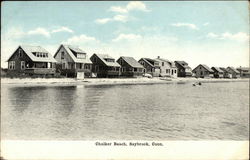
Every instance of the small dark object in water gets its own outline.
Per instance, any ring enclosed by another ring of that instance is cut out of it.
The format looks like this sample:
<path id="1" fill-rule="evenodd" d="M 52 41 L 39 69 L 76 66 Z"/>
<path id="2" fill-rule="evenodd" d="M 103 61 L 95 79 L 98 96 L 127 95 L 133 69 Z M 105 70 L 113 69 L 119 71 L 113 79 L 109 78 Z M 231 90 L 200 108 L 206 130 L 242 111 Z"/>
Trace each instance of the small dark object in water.
<path id="1" fill-rule="evenodd" d="M 198 85 L 202 85 L 201 81 L 200 83 L 199 81 Z"/>
<path id="2" fill-rule="evenodd" d="M 196 84 L 193 84 L 193 86 L 196 86 Z"/>

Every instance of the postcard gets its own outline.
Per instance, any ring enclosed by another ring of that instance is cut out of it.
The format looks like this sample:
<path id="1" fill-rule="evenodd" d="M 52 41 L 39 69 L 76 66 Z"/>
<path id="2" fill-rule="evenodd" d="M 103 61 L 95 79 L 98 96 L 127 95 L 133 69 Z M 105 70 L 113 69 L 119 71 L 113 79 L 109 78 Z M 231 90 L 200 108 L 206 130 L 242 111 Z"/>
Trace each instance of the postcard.
<path id="1" fill-rule="evenodd" d="M 1 7 L 1 143 L 1 159 L 8 159 L 121 159 L 180 159 L 184 160 L 197 159 L 231 159 L 249 159 L 249 81 L 250 75 L 249 62 L 249 1 L 61 1 L 3 1 Z"/>

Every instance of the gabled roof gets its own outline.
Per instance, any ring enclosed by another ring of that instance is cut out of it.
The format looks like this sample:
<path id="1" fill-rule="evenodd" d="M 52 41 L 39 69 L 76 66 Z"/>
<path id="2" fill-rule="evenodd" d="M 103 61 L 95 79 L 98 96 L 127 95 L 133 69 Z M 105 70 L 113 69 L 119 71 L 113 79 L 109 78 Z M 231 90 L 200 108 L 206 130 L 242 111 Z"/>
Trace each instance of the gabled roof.
<path id="1" fill-rule="evenodd" d="M 79 63 L 87 63 L 91 64 L 92 63 L 87 56 L 86 52 L 85 52 L 78 47 L 77 46 L 69 45 L 62 44 L 58 49 L 56 53 L 58 52 L 61 47 L 65 47 L 64 48 L 70 56 L 74 62 Z M 73 50 L 74 52 L 81 53 L 85 53 L 86 55 L 86 59 L 78 58 L 76 57 L 72 51 Z M 56 56 L 55 54 L 54 57 Z"/>
<path id="2" fill-rule="evenodd" d="M 218 67 L 224 72 L 228 72 L 228 70 L 227 69 L 223 67 Z"/>
<path id="3" fill-rule="evenodd" d="M 107 54 L 94 54 L 98 57 L 100 58 L 98 59 L 102 59 L 101 60 L 105 65 L 113 67 L 120 67 L 120 66 L 115 60 L 115 59 Z M 113 62 L 108 62 L 104 59 L 112 59 L 115 61 Z"/>
<path id="4" fill-rule="evenodd" d="M 133 57 L 128 57 L 123 56 L 119 57 L 121 58 L 128 63 L 131 67 L 136 68 L 144 68 L 141 64 L 136 61 Z"/>
<path id="5" fill-rule="evenodd" d="M 166 59 L 162 58 L 156 58 L 155 60 L 157 61 L 158 60 L 166 62 L 170 64 L 172 68 L 176 68 L 175 63 Z"/>
<path id="6" fill-rule="evenodd" d="M 213 70 L 206 65 L 204 64 L 199 64 L 202 66 L 207 70 L 210 72 L 215 72 Z"/>
<path id="7" fill-rule="evenodd" d="M 57 62 L 49 52 L 40 46 L 32 46 L 24 45 L 20 45 L 17 49 L 20 47 L 27 55 L 32 61 L 37 62 Z M 37 57 L 33 54 L 34 52 L 47 53 L 48 55 L 48 57 Z M 9 60 L 16 51 L 15 49 L 15 52 L 9 57 L 7 61 L 9 61 Z"/>
<path id="8" fill-rule="evenodd" d="M 187 65 L 189 64 L 184 61 L 175 61 L 175 63 L 177 63 L 184 68 L 186 68 L 190 69 L 192 68 Z"/>
<path id="9" fill-rule="evenodd" d="M 218 67 L 212 67 L 213 70 L 219 72 L 220 73 L 222 73 L 225 72 Z"/>
<path id="10" fill-rule="evenodd" d="M 232 71 L 236 73 L 241 73 L 233 67 L 229 67 L 226 69 L 231 69 Z"/>
<path id="11" fill-rule="evenodd" d="M 142 58 L 140 60 L 142 60 L 145 61 L 147 64 L 150 65 L 151 67 L 156 67 L 156 66 L 154 66 L 154 64 L 152 64 L 151 62 L 159 62 L 153 59 L 150 59 L 150 58 Z M 152 61 L 150 62 L 150 61 Z"/>

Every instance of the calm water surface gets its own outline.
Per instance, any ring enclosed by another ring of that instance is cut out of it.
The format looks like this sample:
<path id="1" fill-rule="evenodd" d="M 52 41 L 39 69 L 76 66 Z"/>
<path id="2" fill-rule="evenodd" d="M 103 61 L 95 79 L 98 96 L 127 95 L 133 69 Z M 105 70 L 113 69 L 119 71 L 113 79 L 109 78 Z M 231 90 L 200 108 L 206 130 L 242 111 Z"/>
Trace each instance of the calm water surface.
<path id="1" fill-rule="evenodd" d="M 191 83 L 178 83 L 146 85 L 108 85 L 86 86 L 82 85 L 68 86 L 28 86 L 2 85 L 1 94 L 1 133 L 2 139 L 46 140 L 86 140 L 119 139 L 128 140 L 132 139 L 149 140 L 248 140 L 249 134 L 249 82 L 218 82 L 216 83 L 205 83 L 201 86 L 193 87 Z"/>

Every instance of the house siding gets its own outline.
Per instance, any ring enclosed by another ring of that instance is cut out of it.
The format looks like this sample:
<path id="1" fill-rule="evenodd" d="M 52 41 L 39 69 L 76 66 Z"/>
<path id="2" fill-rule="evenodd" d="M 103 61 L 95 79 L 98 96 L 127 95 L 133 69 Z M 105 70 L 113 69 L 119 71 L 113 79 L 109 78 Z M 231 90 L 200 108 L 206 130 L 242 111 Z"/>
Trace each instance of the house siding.
<path id="1" fill-rule="evenodd" d="M 57 72 L 58 72 L 62 75 L 64 75 L 68 77 L 75 77 L 77 76 L 77 72 L 84 72 L 85 77 L 91 77 L 91 74 L 92 64 L 76 63 L 74 61 L 69 54 L 66 49 L 62 46 L 60 46 L 60 47 L 56 53 L 54 57 L 58 62 L 57 65 Z M 64 57 L 62 60 L 62 52 L 64 52 Z M 87 67 L 89 69 L 86 69 L 86 65 Z"/>
<path id="2" fill-rule="evenodd" d="M 230 74 L 231 72 L 232 78 L 240 78 L 240 73 L 237 73 L 230 68 L 228 67 L 227 69 Z"/>
<path id="3" fill-rule="evenodd" d="M 121 65 L 121 76 L 126 77 L 138 77 L 142 76 L 144 72 L 144 68 L 135 68 L 129 65 L 124 59 L 120 58 L 116 61 Z M 134 70 L 136 69 L 137 71 Z"/>
<path id="4" fill-rule="evenodd" d="M 115 67 L 114 71 L 113 69 L 112 71 L 112 67 L 110 67 L 103 63 L 101 59 L 95 54 L 91 56 L 90 59 L 92 62 L 92 72 L 97 75 L 96 76 L 100 78 L 111 77 L 119 77 L 120 75 L 120 67 Z"/>
<path id="5" fill-rule="evenodd" d="M 195 76 L 198 78 L 212 78 L 213 77 L 213 73 L 210 72 L 205 68 L 201 65 L 197 66 L 193 71 L 194 74 L 195 72 Z"/>
<path id="6" fill-rule="evenodd" d="M 18 47 L 18 48 L 12 55 L 9 59 L 8 62 L 8 74 L 13 75 L 23 75 L 27 74 L 31 75 L 38 74 L 55 74 L 55 63 L 50 62 L 33 62 L 31 59 L 24 51 L 21 47 Z M 13 60 L 15 63 L 15 67 L 16 68 L 12 69 L 9 68 L 10 64 Z M 24 68 L 21 68 L 21 64 L 23 60 L 24 62 Z M 23 51 L 22 52 L 22 56 L 19 56 L 19 50 Z M 49 64 L 47 63 L 50 63 L 50 68 L 48 68 L 49 66 Z"/>
<path id="7" fill-rule="evenodd" d="M 160 75 L 160 69 L 153 67 L 147 63 L 147 62 L 142 59 L 141 58 L 138 62 L 145 68 L 145 73 L 152 75 L 154 77 L 159 77 Z"/>
<path id="8" fill-rule="evenodd" d="M 175 79 L 177 76 L 178 72 L 176 67 L 172 67 L 171 64 L 165 61 L 158 59 L 155 60 L 159 62 L 160 70 L 160 76 L 174 77 Z"/>
<path id="9" fill-rule="evenodd" d="M 179 64 L 175 62 L 175 66 L 177 67 L 177 77 L 191 77 L 192 76 L 192 72 L 191 69 L 184 68 L 184 67 Z"/>

